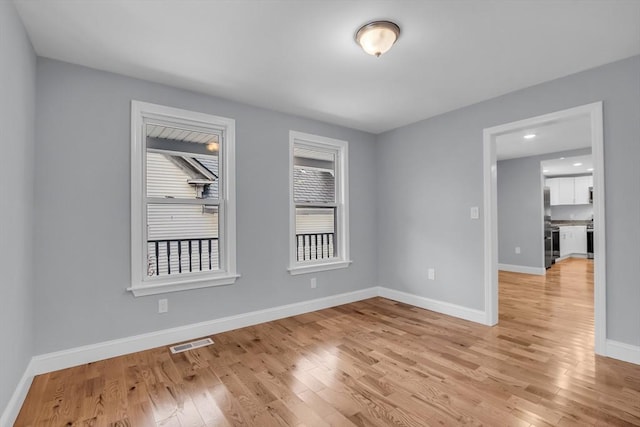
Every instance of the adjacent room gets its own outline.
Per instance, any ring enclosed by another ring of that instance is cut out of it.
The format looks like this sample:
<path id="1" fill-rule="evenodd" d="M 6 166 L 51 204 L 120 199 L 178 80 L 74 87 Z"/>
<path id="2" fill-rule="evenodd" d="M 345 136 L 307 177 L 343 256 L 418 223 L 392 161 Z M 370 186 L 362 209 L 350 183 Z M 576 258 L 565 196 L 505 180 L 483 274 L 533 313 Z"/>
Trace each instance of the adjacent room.
<path id="1" fill-rule="evenodd" d="M 0 338 L 7 346 L 0 359 L 0 426 L 458 426 L 569 426 L 640 425 L 640 0 L 293 1 L 8 0 L 0 2 L 0 191 L 3 207 L 0 211 Z"/>

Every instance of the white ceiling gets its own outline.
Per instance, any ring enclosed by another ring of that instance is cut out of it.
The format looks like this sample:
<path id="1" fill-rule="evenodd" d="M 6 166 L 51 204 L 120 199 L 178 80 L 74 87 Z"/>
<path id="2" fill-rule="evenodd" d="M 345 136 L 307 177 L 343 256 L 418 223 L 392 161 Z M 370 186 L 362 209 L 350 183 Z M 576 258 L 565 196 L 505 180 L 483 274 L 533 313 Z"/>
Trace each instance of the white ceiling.
<path id="1" fill-rule="evenodd" d="M 38 55 L 211 94 L 263 107 L 378 133 L 519 89 L 640 53 L 640 0 L 550 0 L 369 1 L 283 0 L 279 1 L 115 0 L 91 1 L 71 0 L 16 0 L 17 7 Z M 396 46 L 380 59 L 364 54 L 352 39 L 360 25 L 374 19 L 388 19 L 397 22 L 403 31 Z"/>
<path id="2" fill-rule="evenodd" d="M 584 148 L 591 147 L 591 141 L 590 120 L 588 114 L 560 121 L 550 122 L 537 126 L 497 136 L 496 141 L 496 154 L 497 160 L 503 160 Z M 528 134 L 534 134 L 535 138 L 529 139 L 523 138 Z"/>
<path id="3" fill-rule="evenodd" d="M 583 174 L 593 174 L 593 164 L 592 155 L 588 155 L 569 157 L 562 157 L 555 159 L 543 161 L 541 163 L 543 170 L 543 175 L 548 176 L 570 175 Z"/>

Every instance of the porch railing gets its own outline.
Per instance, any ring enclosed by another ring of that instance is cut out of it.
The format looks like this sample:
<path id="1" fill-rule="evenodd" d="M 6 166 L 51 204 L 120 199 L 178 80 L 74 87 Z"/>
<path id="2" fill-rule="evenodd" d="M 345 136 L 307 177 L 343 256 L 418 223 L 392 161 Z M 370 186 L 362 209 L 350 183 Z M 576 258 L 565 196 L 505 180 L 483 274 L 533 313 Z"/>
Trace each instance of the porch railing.
<path id="1" fill-rule="evenodd" d="M 296 257 L 297 261 L 315 260 L 328 258 L 332 258 L 335 254 L 334 249 L 335 237 L 335 233 L 306 233 L 304 234 L 296 234 Z"/>
<path id="2" fill-rule="evenodd" d="M 182 239 L 166 239 L 148 240 L 148 268 L 147 275 L 152 276 L 179 274 L 185 272 L 211 271 L 219 268 L 219 257 L 218 238 L 210 237 Z M 297 261 L 303 261 L 331 258 L 335 256 L 335 233 L 305 233 L 296 235 Z"/>
<path id="3" fill-rule="evenodd" d="M 171 239 L 148 240 L 148 275 L 152 276 L 177 274 L 185 272 L 194 272 L 215 270 L 219 268 L 218 251 L 218 238 L 212 237 L 201 237 L 203 238 Z"/>

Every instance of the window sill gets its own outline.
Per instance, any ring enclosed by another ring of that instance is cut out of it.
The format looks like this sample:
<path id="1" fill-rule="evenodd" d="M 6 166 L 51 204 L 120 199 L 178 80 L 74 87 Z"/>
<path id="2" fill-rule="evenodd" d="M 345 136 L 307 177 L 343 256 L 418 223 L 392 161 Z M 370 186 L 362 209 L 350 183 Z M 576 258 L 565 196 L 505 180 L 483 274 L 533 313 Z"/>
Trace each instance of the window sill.
<path id="1" fill-rule="evenodd" d="M 352 263 L 351 259 L 346 261 L 339 261 L 322 263 L 318 263 L 302 265 L 297 265 L 288 269 L 288 270 L 291 275 L 295 275 L 318 272 L 323 271 L 339 269 L 346 268 Z"/>
<path id="2" fill-rule="evenodd" d="M 231 275 L 213 277 L 204 277 L 196 280 L 167 282 L 159 283 L 143 284 L 127 288 L 127 291 L 132 292 L 135 297 L 153 295 L 187 290 L 204 288 L 209 287 L 229 285 L 233 284 L 240 275 L 235 274 Z"/>

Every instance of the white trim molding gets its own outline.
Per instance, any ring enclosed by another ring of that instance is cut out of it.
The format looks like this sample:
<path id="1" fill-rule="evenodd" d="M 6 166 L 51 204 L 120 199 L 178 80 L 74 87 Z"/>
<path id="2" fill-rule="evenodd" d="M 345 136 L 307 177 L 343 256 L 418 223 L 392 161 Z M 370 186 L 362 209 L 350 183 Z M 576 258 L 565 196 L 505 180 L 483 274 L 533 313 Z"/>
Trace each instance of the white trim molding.
<path id="1" fill-rule="evenodd" d="M 29 365 L 28 365 L 15 390 L 0 417 L 0 427 L 10 426 L 14 425 L 15 421 L 18 416 L 32 383 L 34 376 L 32 366 L 32 361 L 30 361 Z"/>
<path id="2" fill-rule="evenodd" d="M 483 164 L 484 168 L 483 175 L 483 182 L 484 190 L 483 194 L 484 210 L 484 291 L 485 324 L 490 325 L 496 325 L 498 322 L 498 274 L 497 270 L 498 256 L 497 209 L 497 172 L 496 145 L 493 137 L 489 130 L 485 129 L 483 133 Z"/>
<path id="3" fill-rule="evenodd" d="M 608 357 L 635 364 L 640 365 L 640 346 L 636 346 L 612 340 L 608 339 L 606 341 L 606 351 L 604 355 Z"/>
<path id="4" fill-rule="evenodd" d="M 345 268 L 349 266 L 353 261 L 340 261 L 338 262 L 333 262 L 313 264 L 302 265 L 292 268 L 287 269 L 291 275 L 295 275 L 311 273 Z"/>
<path id="5" fill-rule="evenodd" d="M 486 323 L 492 325 L 498 323 L 498 284 L 497 271 L 498 267 L 497 256 L 498 249 L 497 236 L 497 208 L 496 137 L 502 134 L 528 129 L 552 122 L 578 117 L 589 117 L 591 129 L 591 146 L 594 165 L 594 192 L 594 318 L 595 354 L 607 355 L 606 334 L 606 288 L 605 205 L 603 117 L 603 105 L 601 101 L 589 104 L 484 129 L 483 134 L 483 174 L 485 219 L 484 226 L 484 274 Z"/>
<path id="6" fill-rule="evenodd" d="M 381 287 L 379 289 L 379 296 L 396 301 L 411 305 L 428 310 L 482 324 L 486 324 L 486 316 L 484 311 L 474 309 L 446 302 L 435 300 L 429 298 L 392 289 Z"/>
<path id="7" fill-rule="evenodd" d="M 131 285 L 127 290 L 132 292 L 135 297 L 192 289 L 233 284 L 239 276 L 236 270 L 236 216 L 235 193 L 235 119 L 132 100 L 131 107 Z M 219 161 L 219 191 L 220 195 L 218 199 L 154 199 L 146 196 L 146 188 L 147 124 L 154 124 L 168 127 L 212 134 L 219 137 L 218 155 Z M 184 272 L 178 275 L 149 276 L 147 272 L 148 265 L 147 248 L 148 235 L 147 206 L 151 202 L 164 204 L 173 203 L 208 204 L 217 206 L 219 221 L 220 271 Z"/>
<path id="8" fill-rule="evenodd" d="M 292 275 L 346 268 L 351 264 L 350 253 L 349 210 L 349 173 L 348 142 L 321 136 L 290 130 L 289 137 L 289 240 L 290 246 L 288 272 Z M 295 161 L 294 150 L 295 146 L 334 155 L 335 203 L 325 205 L 335 207 L 335 226 L 334 231 L 336 240 L 335 247 L 338 256 L 330 258 L 302 261 L 297 260 L 296 211 L 297 206 L 294 196 L 294 173 Z"/>
<path id="9" fill-rule="evenodd" d="M 594 231 L 593 235 L 594 257 L 594 314 L 595 354 L 603 354 L 606 350 L 607 333 L 606 324 L 606 243 L 605 208 L 604 132 L 603 127 L 603 105 L 601 101 L 587 106 L 591 121 L 592 153 L 594 167 L 593 176 L 593 183 Z"/>
<path id="10" fill-rule="evenodd" d="M 506 271 L 511 272 L 528 274 L 537 275 L 545 275 L 547 270 L 543 267 L 535 267 L 525 266 L 506 264 L 499 263 L 496 268 L 501 271 Z"/>

